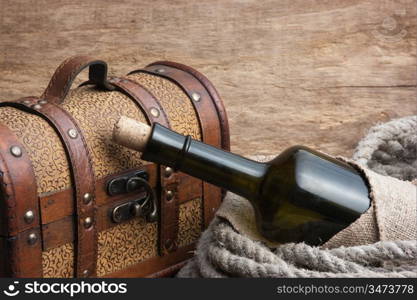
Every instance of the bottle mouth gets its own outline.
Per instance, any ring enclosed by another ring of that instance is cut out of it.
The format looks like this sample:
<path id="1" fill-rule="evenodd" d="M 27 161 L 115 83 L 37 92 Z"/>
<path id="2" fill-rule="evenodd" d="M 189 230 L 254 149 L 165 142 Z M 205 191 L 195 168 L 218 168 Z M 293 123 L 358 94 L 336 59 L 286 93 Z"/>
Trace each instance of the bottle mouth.
<path id="1" fill-rule="evenodd" d="M 118 144 L 137 151 L 143 152 L 146 146 L 151 135 L 152 128 L 148 125 L 130 118 L 122 116 L 114 126 L 113 131 L 113 141 Z"/>

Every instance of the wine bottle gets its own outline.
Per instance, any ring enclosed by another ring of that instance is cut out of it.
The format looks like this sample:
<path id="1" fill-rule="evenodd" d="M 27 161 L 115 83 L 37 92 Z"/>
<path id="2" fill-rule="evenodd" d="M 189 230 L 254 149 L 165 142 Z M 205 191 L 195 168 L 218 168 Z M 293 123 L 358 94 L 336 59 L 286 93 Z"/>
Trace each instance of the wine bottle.
<path id="1" fill-rule="evenodd" d="M 348 164 L 324 154 L 302 146 L 291 147 L 269 162 L 261 163 L 211 146 L 179 134 L 157 123 L 151 127 L 123 116 L 115 126 L 113 136 L 114 141 L 129 148 L 142 152 L 142 159 L 171 167 L 242 196 L 249 200 L 254 207 L 257 224 L 261 234 L 269 240 L 280 243 L 293 242 L 304 242 L 311 245 L 323 244 L 339 231 L 347 227 L 369 208 L 370 204 L 369 192 L 367 184 L 360 173 Z"/>

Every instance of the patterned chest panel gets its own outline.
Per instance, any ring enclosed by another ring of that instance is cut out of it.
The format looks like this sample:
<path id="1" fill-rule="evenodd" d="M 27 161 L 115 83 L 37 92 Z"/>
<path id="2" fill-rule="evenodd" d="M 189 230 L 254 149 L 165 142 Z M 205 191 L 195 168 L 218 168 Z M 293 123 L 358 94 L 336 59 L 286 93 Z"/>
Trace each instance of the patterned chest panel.
<path id="1" fill-rule="evenodd" d="M 188 96 L 177 85 L 166 79 L 148 74 L 144 73 L 137 73 L 127 76 L 132 80 L 137 82 L 143 86 L 157 98 L 167 115 L 172 129 L 184 135 L 189 135 L 198 140 L 201 140 L 201 136 L 199 124 L 195 110 Z"/>
<path id="2" fill-rule="evenodd" d="M 180 205 L 179 218 L 178 246 L 180 247 L 188 245 L 196 242 L 199 237 L 201 233 L 202 224 L 203 220 L 202 211 L 202 198 L 197 198 L 193 200 Z"/>
<path id="3" fill-rule="evenodd" d="M 37 181 L 39 195 L 40 194 L 53 191 L 58 191 L 67 188 L 71 185 L 71 181 L 69 167 L 64 149 L 58 136 L 49 124 L 40 117 L 33 115 L 11 107 L 0 107 L 0 122 L 9 127 L 16 135 L 25 147 L 32 162 L 32 164 Z"/>
<path id="4" fill-rule="evenodd" d="M 92 158 L 94 172 L 97 179 L 101 178 L 107 175 L 113 174 L 129 168 L 135 168 L 140 167 L 143 163 L 140 159 L 140 153 L 115 144 L 111 139 L 113 127 L 120 117 L 124 115 L 142 122 L 146 122 L 144 115 L 131 99 L 119 92 L 102 92 L 90 87 L 83 87 L 78 89 L 72 90 L 69 96 L 63 105 L 64 109 L 68 111 L 74 118 L 80 127 L 86 139 Z"/>
<path id="5" fill-rule="evenodd" d="M 99 232 L 98 247 L 97 276 L 102 276 L 122 269 L 157 255 L 157 227 L 155 223 L 147 223 L 141 218 L 137 218 L 103 231 Z M 185 246 L 195 242 L 201 233 L 202 211 L 202 200 L 197 198 L 180 205 L 179 220 L 179 246 Z M 53 248 L 43 252 L 43 276 L 48 278 L 55 277 L 74 277 L 73 260 L 73 244 L 69 243 L 59 247 Z"/>

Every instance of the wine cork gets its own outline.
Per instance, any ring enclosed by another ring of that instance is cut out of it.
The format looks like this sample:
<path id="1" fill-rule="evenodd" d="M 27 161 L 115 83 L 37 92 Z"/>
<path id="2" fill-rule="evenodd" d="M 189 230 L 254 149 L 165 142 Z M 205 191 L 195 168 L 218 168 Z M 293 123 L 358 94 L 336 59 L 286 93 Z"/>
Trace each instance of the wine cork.
<path id="1" fill-rule="evenodd" d="M 148 125 L 137 121 L 128 117 L 122 116 L 119 120 L 114 126 L 113 133 L 113 140 L 117 143 L 128 148 L 142 152 L 145 148 L 151 134 L 151 127 Z"/>

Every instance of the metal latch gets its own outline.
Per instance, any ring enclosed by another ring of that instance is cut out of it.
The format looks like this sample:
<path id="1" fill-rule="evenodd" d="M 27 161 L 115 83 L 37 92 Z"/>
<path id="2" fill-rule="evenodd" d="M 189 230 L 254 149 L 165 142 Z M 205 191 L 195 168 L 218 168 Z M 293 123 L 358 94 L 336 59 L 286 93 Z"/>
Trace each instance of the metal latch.
<path id="1" fill-rule="evenodd" d="M 129 220 L 134 217 L 144 217 L 149 222 L 153 222 L 157 220 L 157 206 L 155 194 L 152 188 L 144 177 L 147 178 L 146 172 L 141 171 L 134 174 L 137 176 L 125 176 L 111 180 L 108 184 L 108 192 L 112 191 L 114 196 L 115 195 L 132 192 L 136 192 L 140 193 L 140 198 L 132 200 L 116 206 L 111 210 L 111 217 L 113 222 L 118 223 Z M 142 176 L 146 173 L 146 177 Z"/>
<path id="2" fill-rule="evenodd" d="M 119 195 L 128 193 L 136 191 L 140 192 L 143 187 L 143 185 L 138 181 L 134 178 L 143 178 L 146 182 L 149 178 L 147 172 L 143 171 L 136 171 L 110 180 L 107 185 L 107 193 L 111 196 Z"/>

